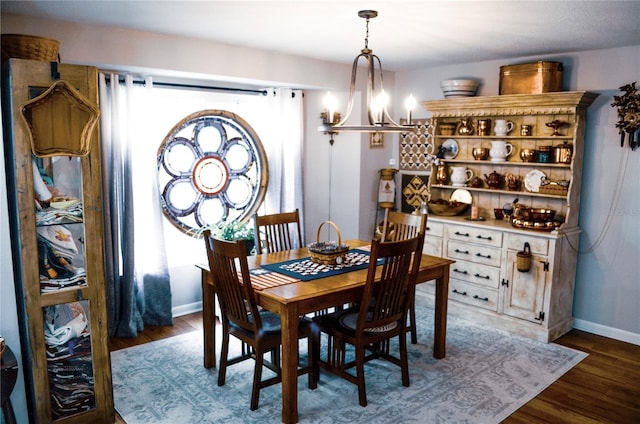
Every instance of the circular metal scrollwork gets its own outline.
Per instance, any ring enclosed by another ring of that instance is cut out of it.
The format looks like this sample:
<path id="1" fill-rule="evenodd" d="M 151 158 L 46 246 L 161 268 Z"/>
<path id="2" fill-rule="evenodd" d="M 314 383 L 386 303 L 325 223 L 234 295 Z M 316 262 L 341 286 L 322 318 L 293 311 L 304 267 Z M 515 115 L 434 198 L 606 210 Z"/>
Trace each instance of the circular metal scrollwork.
<path id="1" fill-rule="evenodd" d="M 247 221 L 258 208 L 264 198 L 268 181 L 268 166 L 265 152 L 259 137 L 247 122 L 232 112 L 217 110 L 205 110 L 188 116 L 176 125 L 165 138 L 158 151 L 157 164 L 163 211 L 172 224 L 185 233 L 198 236 L 202 227 L 216 225 L 224 221 Z"/>

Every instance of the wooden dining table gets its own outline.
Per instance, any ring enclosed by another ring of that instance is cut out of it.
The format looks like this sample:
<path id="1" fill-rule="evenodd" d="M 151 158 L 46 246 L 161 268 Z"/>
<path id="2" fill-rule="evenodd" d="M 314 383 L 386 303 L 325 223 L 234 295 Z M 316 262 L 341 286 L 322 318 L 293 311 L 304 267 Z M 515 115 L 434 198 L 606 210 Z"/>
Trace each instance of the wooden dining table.
<path id="1" fill-rule="evenodd" d="M 282 423 L 298 423 L 298 321 L 300 316 L 320 310 L 358 301 L 361 298 L 367 274 L 367 268 L 341 274 L 325 277 L 309 281 L 300 281 L 268 288 L 256 291 L 257 303 L 262 307 L 280 315 L 282 338 Z M 417 283 L 435 281 L 435 304 L 433 357 L 440 359 L 446 356 L 446 334 L 449 270 L 452 260 L 428 255 L 422 255 Z M 215 340 L 215 280 L 207 264 L 199 264 L 202 274 L 204 351 L 204 367 L 209 368 L 216 367 Z M 250 270 L 260 268 L 261 265 L 282 262 L 309 256 L 308 250 L 304 248 L 287 251 L 247 257 Z M 368 246 L 370 242 L 350 240 L 345 242 L 352 248 Z"/>

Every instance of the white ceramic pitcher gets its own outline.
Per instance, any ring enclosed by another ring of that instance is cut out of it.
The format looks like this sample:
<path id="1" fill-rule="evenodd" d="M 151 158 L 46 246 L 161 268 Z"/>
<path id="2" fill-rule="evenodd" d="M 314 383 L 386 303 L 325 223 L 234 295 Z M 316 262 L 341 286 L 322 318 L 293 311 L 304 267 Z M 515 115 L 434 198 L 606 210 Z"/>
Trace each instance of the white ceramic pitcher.
<path id="1" fill-rule="evenodd" d="M 474 175 L 473 171 L 462 166 L 451 166 L 451 175 L 450 180 L 453 186 L 458 187 L 462 187 L 466 186 L 466 184 Z"/>
<path id="2" fill-rule="evenodd" d="M 513 147 L 510 143 L 500 140 L 491 141 L 491 147 L 489 153 L 492 162 L 503 162 L 510 156 L 513 151 Z"/>
<path id="3" fill-rule="evenodd" d="M 514 124 L 512 121 L 506 120 L 495 120 L 495 122 L 494 131 L 496 136 L 504 136 L 509 134 L 514 128 Z"/>

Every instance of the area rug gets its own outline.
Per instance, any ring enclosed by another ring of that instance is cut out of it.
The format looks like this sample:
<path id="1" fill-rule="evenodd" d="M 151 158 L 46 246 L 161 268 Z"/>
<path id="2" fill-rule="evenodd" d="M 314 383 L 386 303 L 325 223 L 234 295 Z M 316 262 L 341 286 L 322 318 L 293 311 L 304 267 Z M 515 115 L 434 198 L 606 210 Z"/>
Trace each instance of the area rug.
<path id="1" fill-rule="evenodd" d="M 459 423 L 488 424 L 500 422 L 534 397 L 587 356 L 582 352 L 551 343 L 547 344 L 485 328 L 455 317 L 448 318 L 446 358 L 439 360 L 432 357 L 433 309 L 416 305 L 419 341 L 418 345 L 409 345 L 411 387 L 402 387 L 399 367 L 378 359 L 365 365 L 368 407 L 359 407 L 356 386 L 322 371 L 317 390 L 308 389 L 306 375 L 299 378 L 299 423 Z M 217 370 L 203 368 L 202 331 L 190 333 L 111 353 L 115 407 L 127 424 L 145 423 L 281 423 L 281 388 L 279 384 L 261 390 L 259 410 L 250 412 L 249 405 L 253 372 L 253 360 L 229 367 L 225 386 L 217 387 Z M 300 342 L 301 359 L 306 359 L 306 343 Z M 230 347 L 238 351 L 239 343 Z M 262 376 L 267 377 L 270 371 L 266 370 Z"/>

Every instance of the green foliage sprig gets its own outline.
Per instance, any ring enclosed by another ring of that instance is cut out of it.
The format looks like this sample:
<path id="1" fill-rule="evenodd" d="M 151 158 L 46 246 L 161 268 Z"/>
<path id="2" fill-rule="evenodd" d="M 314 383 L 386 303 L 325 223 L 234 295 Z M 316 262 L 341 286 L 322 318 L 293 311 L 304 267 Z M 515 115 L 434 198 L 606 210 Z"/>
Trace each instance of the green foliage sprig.
<path id="1" fill-rule="evenodd" d="M 213 235 L 218 238 L 229 241 L 242 240 L 254 240 L 254 234 L 253 227 L 248 224 L 249 223 L 234 221 L 229 222 L 224 222 L 218 226 L 216 230 L 212 230 Z"/>

